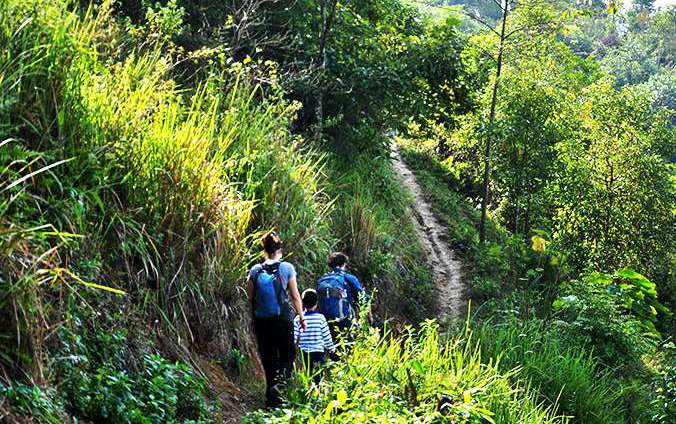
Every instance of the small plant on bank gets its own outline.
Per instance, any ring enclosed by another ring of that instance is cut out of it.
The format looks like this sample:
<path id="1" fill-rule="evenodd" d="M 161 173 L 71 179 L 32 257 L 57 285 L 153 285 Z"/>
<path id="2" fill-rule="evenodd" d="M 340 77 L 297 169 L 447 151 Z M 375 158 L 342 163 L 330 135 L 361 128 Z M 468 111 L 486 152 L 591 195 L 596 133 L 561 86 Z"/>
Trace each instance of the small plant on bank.
<path id="1" fill-rule="evenodd" d="M 69 409 L 80 417 L 100 422 L 127 423 L 148 423 L 165 422 L 169 423 L 208 422 L 209 407 L 205 398 L 206 393 L 205 384 L 188 365 L 180 362 L 171 362 L 157 353 L 146 353 L 130 352 L 126 344 L 127 338 L 120 332 L 109 334 L 99 330 L 93 334 L 81 327 L 77 335 L 64 328 L 61 332 L 62 348 L 57 368 L 62 379 L 61 389 Z"/>

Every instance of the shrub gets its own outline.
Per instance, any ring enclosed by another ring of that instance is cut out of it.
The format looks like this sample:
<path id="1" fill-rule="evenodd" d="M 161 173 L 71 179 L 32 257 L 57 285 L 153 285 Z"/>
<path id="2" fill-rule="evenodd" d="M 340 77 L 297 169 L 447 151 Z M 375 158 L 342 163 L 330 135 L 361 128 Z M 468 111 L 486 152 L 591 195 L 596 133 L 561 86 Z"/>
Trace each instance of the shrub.
<path id="1" fill-rule="evenodd" d="M 51 424 L 61 424 L 64 420 L 64 413 L 63 406 L 58 401 L 53 390 L 46 391 L 37 386 L 28 385 L 21 383 L 16 383 L 5 385 L 0 382 L 0 413 L 4 418 L 7 413 L 17 414 L 39 420 L 39 422 Z"/>
<path id="2" fill-rule="evenodd" d="M 580 279 L 562 283 L 560 297 L 554 301 L 553 307 L 559 319 L 555 322 L 555 326 L 572 345 L 585 346 L 592 349 L 608 367 L 633 368 L 642 366 L 640 356 L 648 352 L 656 346 L 656 341 L 660 336 L 653 323 L 656 319 L 659 310 L 665 313 L 669 313 L 656 299 L 655 285 L 639 274 L 628 270 L 622 270 L 612 275 L 596 272 L 583 275 Z"/>
<path id="3" fill-rule="evenodd" d="M 673 342 L 668 342 L 664 348 L 665 352 L 664 365 L 659 369 L 657 377 L 653 382 L 653 398 L 651 401 L 651 413 L 648 419 L 657 424 L 666 424 L 676 422 L 676 348 Z"/>
<path id="4" fill-rule="evenodd" d="M 144 353 L 140 351 L 130 351 L 127 346 L 128 338 L 119 330 L 111 334 L 100 329 L 93 332 L 81 326 L 76 333 L 64 328 L 61 333 L 62 346 L 56 366 L 61 379 L 61 389 L 70 409 L 80 417 L 102 422 L 125 423 L 185 422 L 191 420 L 205 422 L 208 413 L 204 382 L 195 376 L 191 368 L 180 362 L 170 362 L 158 353 Z M 76 317 L 75 322 L 81 321 Z"/>

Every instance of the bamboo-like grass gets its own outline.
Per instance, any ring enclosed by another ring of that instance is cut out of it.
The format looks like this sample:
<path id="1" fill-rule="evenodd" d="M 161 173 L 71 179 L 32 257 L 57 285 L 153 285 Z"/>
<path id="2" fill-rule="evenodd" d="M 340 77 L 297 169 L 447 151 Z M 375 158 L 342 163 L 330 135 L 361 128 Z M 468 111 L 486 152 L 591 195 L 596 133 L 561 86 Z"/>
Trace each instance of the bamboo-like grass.
<path id="1" fill-rule="evenodd" d="M 66 0 L 29 1 L 9 0 L 0 4 L 0 89 L 0 139 L 13 139 L 2 148 L 1 175 L 16 175 L 0 199 L 7 222 L 24 227 L 47 223 L 60 231 L 82 235 L 52 258 L 54 267 L 64 268 L 67 263 L 77 268 L 80 261 L 95 260 L 97 284 L 125 289 L 134 311 L 157 315 L 179 343 L 197 343 L 227 349 L 231 339 L 225 334 L 229 327 L 246 325 L 241 306 L 243 277 L 258 251 L 255 241 L 262 231 L 274 228 L 281 230 L 289 258 L 297 264 L 302 276 L 314 277 L 320 270 L 334 241 L 326 217 L 332 205 L 323 191 L 323 157 L 288 132 L 297 107 L 249 82 L 245 74 L 233 75 L 216 70 L 196 87 L 180 87 L 171 79 L 172 63 L 159 47 L 118 60 L 105 55 L 115 29 L 109 18 L 109 3 L 102 5 L 98 12 L 74 10 L 78 5 Z M 20 292 L 34 288 L 39 276 L 11 274 L 12 267 L 5 267 L 6 278 L 17 290 L 9 292 L 24 300 L 26 311 L 34 310 L 36 295 L 20 296 Z M 43 239 L 29 246 L 35 257 L 56 247 L 57 241 Z M 39 168 L 50 171 L 40 175 L 30 173 Z"/>

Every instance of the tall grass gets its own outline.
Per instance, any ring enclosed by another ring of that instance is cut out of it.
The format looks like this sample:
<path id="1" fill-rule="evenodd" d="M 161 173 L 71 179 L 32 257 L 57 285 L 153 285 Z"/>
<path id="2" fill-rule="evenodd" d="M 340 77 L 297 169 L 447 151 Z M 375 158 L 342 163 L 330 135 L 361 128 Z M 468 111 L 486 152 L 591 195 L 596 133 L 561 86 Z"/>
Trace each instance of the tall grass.
<path id="1" fill-rule="evenodd" d="M 349 157 L 332 156 L 328 164 L 330 183 L 329 190 L 336 200 L 331 217 L 334 230 L 339 239 L 339 245 L 352 259 L 352 263 L 359 276 L 372 283 L 371 288 L 376 288 L 380 294 L 376 299 L 376 307 L 381 313 L 405 318 L 411 322 L 419 322 L 433 315 L 433 286 L 431 276 L 424 261 L 423 252 L 414 229 L 410 210 L 411 198 L 401 185 L 391 166 L 387 150 L 383 149 L 364 153 L 350 152 Z"/>
<path id="2" fill-rule="evenodd" d="M 330 375 L 317 387 L 311 386 L 311 379 L 300 377 L 287 394 L 286 409 L 267 414 L 251 414 L 249 422 L 417 422 L 421 423 L 436 422 L 552 423 L 566 421 L 565 417 L 557 417 L 550 408 L 539 405 L 534 392 L 528 387 L 512 381 L 520 375 L 517 369 L 503 372 L 498 363 L 482 361 L 481 349 L 464 336 L 442 341 L 436 322 L 427 321 L 417 330 L 410 329 L 401 337 L 392 337 L 372 329 L 361 332 L 350 352 L 338 362 L 331 364 Z M 472 339 L 471 332 L 465 335 Z"/>
<path id="3" fill-rule="evenodd" d="M 51 298 L 51 290 L 41 291 L 15 271 L 18 263 L 28 265 L 44 251 L 51 252 L 50 261 L 59 268 L 77 270 L 96 283 L 125 288 L 128 293 L 128 319 L 159 320 L 173 336 L 174 343 L 197 347 L 213 355 L 239 345 L 240 350 L 253 349 L 249 338 L 244 334 L 248 317 L 241 303 L 245 270 L 255 258 L 254 240 L 261 231 L 272 228 L 280 229 L 289 255 L 306 279 L 318 273 L 334 241 L 325 218 L 332 205 L 323 191 L 322 157 L 288 132 L 297 107 L 282 100 L 275 91 L 266 91 L 250 83 L 245 73 L 234 75 L 214 70 L 206 80 L 196 82 L 196 87 L 180 87 L 172 78 L 172 61 L 160 47 L 144 53 L 110 56 L 107 52 L 125 50 L 123 45 L 115 44 L 121 30 L 110 16 L 110 1 L 80 14 L 69 0 L 10 0 L 0 3 L 0 88 L 0 139 L 13 139 L 2 148 L 0 171 L 21 177 L 39 168 L 67 161 L 37 177 L 27 178 L 2 193 L 3 225 L 25 229 L 50 223 L 55 229 L 83 235 L 66 246 L 53 238 L 22 245 L 30 255 L 3 257 L 2 279 L 15 289 L 5 292 L 24 303 L 26 311 L 38 308 L 38 298 L 57 307 L 63 298 Z M 51 308 L 55 316 L 24 318 L 25 326 L 46 326 L 51 318 L 59 322 L 59 308 Z M 77 294 L 105 310 L 106 299 Z M 43 349 L 42 345 L 21 354 L 27 356 Z M 3 308 L 4 317 L 13 312 Z"/>
<path id="4" fill-rule="evenodd" d="M 547 330 L 542 321 L 528 321 L 520 323 L 515 320 L 502 324 L 483 322 L 475 330 L 477 344 L 480 348 L 484 357 L 499 358 L 500 368 L 506 370 L 520 366 L 520 376 L 527 379 L 542 400 L 551 405 L 557 404 L 559 413 L 574 417 L 575 422 L 590 423 L 617 423 L 624 422 L 622 398 L 622 390 L 616 386 L 607 373 L 599 368 L 598 361 L 589 353 L 583 350 L 566 347 L 555 333 Z"/>

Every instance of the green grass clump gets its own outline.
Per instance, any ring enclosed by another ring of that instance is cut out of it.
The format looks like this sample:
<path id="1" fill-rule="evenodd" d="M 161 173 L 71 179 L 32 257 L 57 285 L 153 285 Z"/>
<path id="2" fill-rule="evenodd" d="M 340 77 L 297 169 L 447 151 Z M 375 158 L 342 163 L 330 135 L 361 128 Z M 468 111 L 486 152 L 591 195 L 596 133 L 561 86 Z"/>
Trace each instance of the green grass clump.
<path id="1" fill-rule="evenodd" d="M 301 377 L 288 392 L 284 409 L 266 413 L 251 414 L 248 422 L 448 422 L 543 423 L 566 422 L 566 418 L 554 416 L 551 409 L 539 405 L 532 390 L 521 383 L 513 383 L 519 376 L 519 370 L 502 372 L 497 362 L 482 362 L 481 348 L 472 343 L 472 334 L 442 341 L 435 321 L 425 321 L 418 330 L 409 329 L 399 338 L 372 329 L 362 331 L 348 355 L 330 366 L 330 375 L 317 387 L 310 386 L 311 380 Z"/>
<path id="2" fill-rule="evenodd" d="M 587 351 L 570 347 L 555 331 L 548 330 L 542 321 L 530 321 L 520 322 L 513 320 L 502 324 L 496 324 L 490 321 L 479 324 L 475 331 L 476 340 L 481 349 L 483 358 L 499 358 L 500 367 L 505 370 L 515 367 L 520 367 L 520 376 L 527 379 L 540 398 L 548 404 L 557 405 L 559 413 L 574 417 L 576 422 L 589 423 L 624 423 L 623 391 L 612 379 L 607 371 L 602 370 L 597 359 Z"/>
<path id="3" fill-rule="evenodd" d="M 172 252 L 186 252 L 200 266 L 216 255 L 224 282 L 237 280 L 250 260 L 248 235 L 261 228 L 280 227 L 298 261 L 313 265 L 309 252 L 326 251 L 332 240 L 324 219 L 329 204 L 322 192 L 322 158 L 293 137 L 288 129 L 297 107 L 282 100 L 274 89 L 267 92 L 249 82 L 245 74 L 214 71 L 194 88 L 179 87 L 171 78 L 172 62 L 161 50 L 132 54 L 119 60 L 103 55 L 97 48 L 109 48 L 120 29 L 110 22 L 109 8 L 103 6 L 99 14 L 88 12 L 82 17 L 68 8 L 70 2 L 51 0 L 47 2 L 9 2 L 2 9 L 4 43 L 9 49 L 1 68 L 7 70 L 0 81 L 8 87 L 3 137 L 12 137 L 10 146 L 21 145 L 29 152 L 39 149 L 42 160 L 68 160 L 54 174 L 54 186 L 47 196 L 70 194 L 43 215 L 57 227 L 110 239 L 125 252 L 142 260 L 145 270 L 159 275 L 159 262 Z M 37 187 L 16 186 L 12 194 L 43 190 L 38 180 Z M 69 214 L 75 207 L 68 202 L 74 196 L 78 214 Z M 111 225 L 100 226 L 101 219 Z M 17 212 L 23 205 L 15 203 Z"/>

